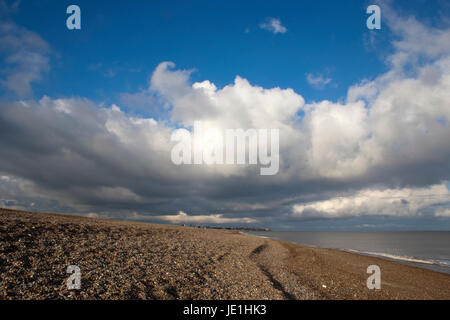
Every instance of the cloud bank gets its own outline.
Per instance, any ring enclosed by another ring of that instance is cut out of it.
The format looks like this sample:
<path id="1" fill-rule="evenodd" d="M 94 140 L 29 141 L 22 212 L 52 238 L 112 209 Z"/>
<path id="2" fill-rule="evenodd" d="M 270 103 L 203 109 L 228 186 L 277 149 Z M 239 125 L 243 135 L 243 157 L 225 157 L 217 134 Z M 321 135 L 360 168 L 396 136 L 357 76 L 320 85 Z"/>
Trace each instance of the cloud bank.
<path id="1" fill-rule="evenodd" d="M 450 178 L 450 31 L 427 27 L 413 18 L 401 18 L 390 12 L 384 15 L 396 38 L 393 44 L 394 51 L 387 60 L 389 71 L 350 87 L 345 101 L 321 101 L 306 103 L 302 95 L 289 88 L 262 88 L 237 75 L 233 82 L 219 89 L 209 80 L 191 83 L 191 70 L 179 70 L 173 62 L 161 62 L 154 71 L 145 91 L 123 95 L 127 101 L 158 102 L 167 114 L 167 120 L 145 117 L 132 116 L 123 111 L 119 105 L 103 106 L 84 98 L 56 99 L 45 96 L 38 100 L 24 98 L 31 93 L 31 84 L 39 79 L 48 68 L 48 44 L 37 35 L 12 24 L 0 26 L 0 43 L 9 43 L 4 60 L 12 67 L 1 75 L 2 84 L 22 99 L 1 100 L 0 105 L 0 175 L 0 202 L 2 206 L 39 210 L 90 214 L 94 212 L 97 216 L 186 223 L 287 225 L 313 219 L 332 219 L 369 216 L 419 217 L 449 218 L 450 196 L 445 184 Z M 193 122 L 201 119 L 204 125 L 222 129 L 272 128 L 280 130 L 280 170 L 276 176 L 259 176 L 259 168 L 246 165 L 175 166 L 170 159 L 172 144 L 170 136 L 174 129 L 183 128 L 191 132 Z M 273 19 L 269 29 L 275 33 L 284 33 L 287 29 Z"/>

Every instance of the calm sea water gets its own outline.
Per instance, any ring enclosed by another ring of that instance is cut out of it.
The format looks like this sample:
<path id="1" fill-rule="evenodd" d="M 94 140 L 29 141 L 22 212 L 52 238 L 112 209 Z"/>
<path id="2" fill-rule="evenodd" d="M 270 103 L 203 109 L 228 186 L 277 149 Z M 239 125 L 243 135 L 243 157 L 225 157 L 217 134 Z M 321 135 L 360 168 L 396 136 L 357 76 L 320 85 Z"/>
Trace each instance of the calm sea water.
<path id="1" fill-rule="evenodd" d="M 372 231 L 358 232 L 360 231 L 338 232 L 327 231 L 319 232 L 283 232 L 271 231 L 269 232 L 248 232 L 248 234 L 277 239 L 290 242 L 312 246 L 350 251 L 369 255 L 378 256 L 446 273 L 450 273 L 450 231 Z"/>

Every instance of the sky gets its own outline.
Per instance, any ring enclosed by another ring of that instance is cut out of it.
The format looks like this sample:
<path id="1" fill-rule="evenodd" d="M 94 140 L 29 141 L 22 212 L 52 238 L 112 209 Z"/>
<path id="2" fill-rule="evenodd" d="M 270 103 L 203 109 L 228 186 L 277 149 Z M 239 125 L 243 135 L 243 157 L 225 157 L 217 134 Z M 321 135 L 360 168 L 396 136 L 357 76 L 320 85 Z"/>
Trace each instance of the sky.
<path id="1" fill-rule="evenodd" d="M 450 3 L 446 1 L 324 1 L 95 1 L 0 1 L 0 206 L 27 210 L 76 214 L 96 217 L 180 224 L 263 227 L 279 230 L 450 230 Z M 261 176 L 255 165 L 175 165 L 171 160 L 172 134 L 177 128 L 192 133 L 195 120 L 218 129 L 278 129 L 280 166 L 277 175 Z M 74 3 L 81 8 L 81 30 L 68 30 L 66 8 Z M 374 3 L 381 8 L 381 29 L 368 29 L 366 8 Z"/>

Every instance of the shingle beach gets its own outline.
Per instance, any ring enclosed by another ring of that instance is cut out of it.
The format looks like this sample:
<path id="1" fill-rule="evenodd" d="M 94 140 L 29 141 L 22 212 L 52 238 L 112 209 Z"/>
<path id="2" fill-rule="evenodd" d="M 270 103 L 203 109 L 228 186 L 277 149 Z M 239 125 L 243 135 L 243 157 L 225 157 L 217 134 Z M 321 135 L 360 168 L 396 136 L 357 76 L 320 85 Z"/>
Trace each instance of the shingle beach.
<path id="1" fill-rule="evenodd" d="M 183 227 L 134 222 L 105 220 L 66 215 L 37 213 L 0 209 L 0 299 L 450 299 L 450 275 L 410 266 L 387 260 L 335 250 L 309 247 L 273 240 L 245 235 L 236 231 Z M 368 265 L 378 265 L 382 273 L 381 290 L 369 290 L 365 283 L 369 276 L 366 272 Z M 81 290 L 68 290 L 66 283 L 69 275 L 66 268 L 71 265 L 79 266 L 81 273 Z"/>

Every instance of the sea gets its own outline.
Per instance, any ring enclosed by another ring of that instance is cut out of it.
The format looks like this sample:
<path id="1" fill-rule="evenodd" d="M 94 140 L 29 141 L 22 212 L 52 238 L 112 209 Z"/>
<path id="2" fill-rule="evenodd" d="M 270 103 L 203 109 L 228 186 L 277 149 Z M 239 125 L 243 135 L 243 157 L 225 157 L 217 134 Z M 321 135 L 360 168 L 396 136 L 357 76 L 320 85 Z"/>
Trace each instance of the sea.
<path id="1" fill-rule="evenodd" d="M 335 249 L 367 255 L 379 257 L 440 272 L 450 274 L 450 231 L 320 231 L 316 232 L 298 231 L 260 231 L 256 232 L 245 232 L 254 236 L 276 239 L 294 243 L 317 247 Z"/>

